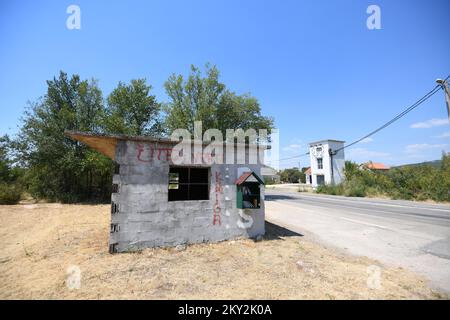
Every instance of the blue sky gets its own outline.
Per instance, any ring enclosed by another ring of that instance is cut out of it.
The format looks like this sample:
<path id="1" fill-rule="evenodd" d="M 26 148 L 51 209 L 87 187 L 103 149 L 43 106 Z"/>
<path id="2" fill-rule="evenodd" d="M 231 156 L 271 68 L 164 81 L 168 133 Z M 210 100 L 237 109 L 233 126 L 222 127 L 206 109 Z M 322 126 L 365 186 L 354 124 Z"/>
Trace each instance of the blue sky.
<path id="1" fill-rule="evenodd" d="M 238 93 L 249 92 L 259 99 L 264 114 L 273 116 L 280 131 L 281 159 L 305 152 L 307 142 L 328 138 L 352 141 L 384 123 L 433 88 L 435 79 L 450 74 L 450 21 L 448 17 L 450 4 L 449 0 L 359 1 L 232 1 L 228 0 L 148 1 L 2 1 L 0 6 L 0 134 L 15 134 L 28 99 L 33 101 L 46 92 L 45 80 L 50 79 L 61 70 L 88 78 L 97 78 L 105 96 L 120 82 L 144 76 L 154 86 L 153 92 L 161 102 L 167 100 L 162 84 L 172 72 L 187 74 L 190 64 L 202 66 L 209 61 L 221 70 L 221 80 Z M 391 165 L 438 159 L 443 150 L 450 151 L 450 127 L 448 123 L 443 95 L 441 91 L 420 107 L 367 141 L 345 150 L 347 158 L 360 162 L 370 160 L 384 162 Z M 371 3 L 381 7 L 381 30 L 369 30 L 366 26 L 367 8 Z M 66 29 L 67 8 L 72 3 L 81 8 L 81 30 Z M 308 158 L 283 161 L 281 167 L 308 166 Z"/>

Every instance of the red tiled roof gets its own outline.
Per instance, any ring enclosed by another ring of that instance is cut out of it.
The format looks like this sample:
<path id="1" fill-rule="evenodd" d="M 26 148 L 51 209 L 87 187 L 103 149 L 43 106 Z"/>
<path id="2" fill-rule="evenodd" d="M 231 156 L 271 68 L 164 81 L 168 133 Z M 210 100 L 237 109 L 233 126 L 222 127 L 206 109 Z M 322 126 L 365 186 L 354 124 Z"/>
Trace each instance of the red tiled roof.
<path id="1" fill-rule="evenodd" d="M 388 170 L 389 168 L 390 167 L 383 164 L 384 163 L 379 163 L 370 162 L 365 164 L 365 165 L 368 169 L 379 170 Z"/>
<path id="2" fill-rule="evenodd" d="M 258 176 L 252 172 L 245 172 L 236 180 L 235 184 L 238 185 L 242 184 L 243 183 L 252 175 L 262 184 L 264 184 Z"/>
<path id="3" fill-rule="evenodd" d="M 252 176 L 252 172 L 247 172 L 243 173 L 236 181 L 235 184 L 238 185 L 242 184 L 251 174 Z"/>

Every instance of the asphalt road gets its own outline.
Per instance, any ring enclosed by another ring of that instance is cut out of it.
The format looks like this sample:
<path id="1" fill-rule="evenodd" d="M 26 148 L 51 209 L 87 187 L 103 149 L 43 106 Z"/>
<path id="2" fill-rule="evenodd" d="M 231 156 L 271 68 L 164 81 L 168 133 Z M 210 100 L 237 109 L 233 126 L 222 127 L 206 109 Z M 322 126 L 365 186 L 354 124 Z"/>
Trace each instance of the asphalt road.
<path id="1" fill-rule="evenodd" d="M 450 293 L 450 205 L 440 205 L 408 201 L 390 200 L 379 200 L 364 198 L 355 198 L 266 190 L 265 198 L 266 214 L 266 220 L 284 226 L 291 230 L 314 238 L 327 245 L 342 249 L 352 254 L 366 256 L 377 260 L 385 264 L 404 267 L 426 277 L 432 286 Z"/>

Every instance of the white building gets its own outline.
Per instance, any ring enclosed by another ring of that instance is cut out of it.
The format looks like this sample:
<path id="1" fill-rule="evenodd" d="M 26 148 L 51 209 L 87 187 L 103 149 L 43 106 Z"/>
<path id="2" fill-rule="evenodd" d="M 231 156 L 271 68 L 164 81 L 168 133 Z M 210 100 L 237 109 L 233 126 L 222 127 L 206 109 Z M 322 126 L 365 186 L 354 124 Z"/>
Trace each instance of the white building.
<path id="1" fill-rule="evenodd" d="M 343 147 L 345 141 L 335 140 L 322 140 L 320 141 L 309 143 L 310 161 L 311 166 L 309 172 L 307 172 L 306 184 L 310 184 L 314 187 L 325 184 L 337 184 L 343 181 L 344 177 L 344 167 L 345 159 L 344 150 L 338 150 Z"/>

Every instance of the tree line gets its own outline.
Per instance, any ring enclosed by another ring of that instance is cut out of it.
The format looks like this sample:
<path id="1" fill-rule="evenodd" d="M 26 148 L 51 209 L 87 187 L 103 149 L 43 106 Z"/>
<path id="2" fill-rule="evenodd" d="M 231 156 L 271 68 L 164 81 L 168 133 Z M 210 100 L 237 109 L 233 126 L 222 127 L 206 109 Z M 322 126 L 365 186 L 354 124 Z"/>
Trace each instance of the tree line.
<path id="1" fill-rule="evenodd" d="M 423 164 L 412 166 L 404 166 L 392 168 L 386 172 L 383 172 L 362 168 L 355 163 L 350 161 L 346 161 L 344 169 L 345 179 L 343 183 L 332 185 L 322 185 L 317 188 L 317 192 L 329 194 L 362 197 L 369 196 L 380 197 L 388 197 L 394 199 L 447 201 L 450 201 L 450 154 L 443 153 L 439 166 L 434 166 L 427 164 Z"/>
<path id="2" fill-rule="evenodd" d="M 307 168 L 303 168 L 300 170 L 299 168 L 295 167 L 293 168 L 288 168 L 279 171 L 280 181 L 284 183 L 305 183 L 306 180 L 304 171 L 305 172 Z"/>
<path id="3" fill-rule="evenodd" d="M 96 80 L 82 80 L 78 74 L 69 75 L 62 71 L 51 80 L 48 80 L 46 93 L 36 101 L 30 103 L 23 115 L 18 135 L 13 138 L 6 136 L 0 137 L 0 203 L 16 203 L 24 193 L 38 199 L 66 202 L 95 201 L 110 201 L 111 181 L 114 167 L 111 160 L 79 142 L 72 140 L 64 135 L 64 130 L 72 130 L 103 134 L 114 134 L 168 136 L 175 129 L 184 128 L 192 132 L 194 121 L 203 121 L 203 131 L 214 127 L 225 133 L 225 129 L 273 129 L 273 118 L 262 115 L 260 105 L 256 98 L 247 93 L 239 95 L 227 88 L 219 79 L 220 74 L 217 68 L 207 64 L 203 71 L 192 65 L 189 75 L 172 74 L 164 84 L 168 99 L 164 102 L 158 101 L 146 79 L 135 79 L 127 83 L 120 82 L 114 90 L 105 98 Z"/>

